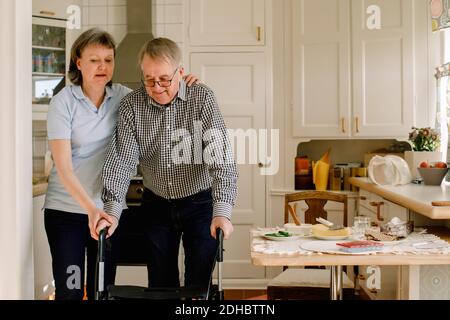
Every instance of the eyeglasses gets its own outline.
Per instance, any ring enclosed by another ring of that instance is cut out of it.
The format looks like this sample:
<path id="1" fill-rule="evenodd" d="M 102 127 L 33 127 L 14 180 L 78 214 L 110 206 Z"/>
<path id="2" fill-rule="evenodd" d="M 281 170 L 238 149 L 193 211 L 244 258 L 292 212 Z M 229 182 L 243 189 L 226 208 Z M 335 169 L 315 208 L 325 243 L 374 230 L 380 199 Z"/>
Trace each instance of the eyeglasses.
<path id="1" fill-rule="evenodd" d="M 161 87 L 167 88 L 165 87 L 170 87 L 174 77 L 179 68 L 180 67 L 177 67 L 174 72 L 171 78 L 172 79 L 164 80 L 159 80 L 159 81 L 148 79 L 143 79 L 141 80 L 146 87 L 155 87 L 156 83 L 157 84 Z"/>

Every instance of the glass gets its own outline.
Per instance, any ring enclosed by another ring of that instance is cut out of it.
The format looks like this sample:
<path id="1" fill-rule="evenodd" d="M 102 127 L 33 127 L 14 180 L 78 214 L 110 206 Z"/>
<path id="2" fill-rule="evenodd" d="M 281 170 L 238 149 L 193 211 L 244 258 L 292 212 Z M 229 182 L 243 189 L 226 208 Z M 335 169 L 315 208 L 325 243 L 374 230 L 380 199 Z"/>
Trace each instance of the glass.
<path id="1" fill-rule="evenodd" d="M 158 80 L 160 81 L 152 80 L 148 80 L 142 79 L 143 84 L 147 87 L 155 87 L 156 83 L 157 84 L 161 87 L 170 87 L 173 79 L 174 78 L 176 73 L 179 68 L 180 67 L 177 67 L 174 72 L 170 80 Z"/>
<path id="2" fill-rule="evenodd" d="M 51 98 L 61 90 L 65 85 L 66 59 L 66 31 L 64 27 L 52 26 L 37 24 L 32 24 L 32 31 L 33 32 L 32 41 L 32 105 L 48 105 Z"/>
<path id="3" fill-rule="evenodd" d="M 371 222 L 370 217 L 364 216 L 356 216 L 354 217 L 353 232 L 353 238 L 357 240 L 364 240 L 366 231 L 368 229 L 371 227 Z"/>

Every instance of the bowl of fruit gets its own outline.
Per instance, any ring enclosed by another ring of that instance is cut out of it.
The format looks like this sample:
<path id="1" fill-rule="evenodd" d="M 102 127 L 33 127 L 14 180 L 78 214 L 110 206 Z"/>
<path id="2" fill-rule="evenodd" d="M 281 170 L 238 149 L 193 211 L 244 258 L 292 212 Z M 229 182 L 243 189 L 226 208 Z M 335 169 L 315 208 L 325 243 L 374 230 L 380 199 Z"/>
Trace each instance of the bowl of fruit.
<path id="1" fill-rule="evenodd" d="M 425 185 L 439 185 L 441 184 L 449 169 L 445 162 L 438 162 L 430 163 L 426 161 L 420 163 L 419 167 L 417 169 Z"/>

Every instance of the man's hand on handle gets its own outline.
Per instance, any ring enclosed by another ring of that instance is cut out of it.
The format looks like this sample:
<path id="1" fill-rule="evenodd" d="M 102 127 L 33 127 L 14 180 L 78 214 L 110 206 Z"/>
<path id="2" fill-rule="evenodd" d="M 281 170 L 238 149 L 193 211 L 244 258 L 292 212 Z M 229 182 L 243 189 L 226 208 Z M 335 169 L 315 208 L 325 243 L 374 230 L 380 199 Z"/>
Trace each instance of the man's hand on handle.
<path id="1" fill-rule="evenodd" d="M 210 228 L 211 233 L 212 237 L 216 238 L 216 229 L 218 228 L 222 229 L 224 236 L 224 240 L 228 239 L 233 231 L 233 226 L 231 222 L 227 218 L 223 217 L 214 217 L 212 221 Z"/>

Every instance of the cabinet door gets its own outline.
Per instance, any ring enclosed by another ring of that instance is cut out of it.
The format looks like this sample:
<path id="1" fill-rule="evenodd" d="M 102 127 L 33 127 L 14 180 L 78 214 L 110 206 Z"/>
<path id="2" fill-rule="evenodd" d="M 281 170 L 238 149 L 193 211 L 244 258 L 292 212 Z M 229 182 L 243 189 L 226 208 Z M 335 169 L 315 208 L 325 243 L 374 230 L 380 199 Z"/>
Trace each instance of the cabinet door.
<path id="1" fill-rule="evenodd" d="M 220 109 L 224 117 L 228 129 L 241 129 L 246 132 L 251 129 L 266 129 L 265 118 L 266 93 L 265 82 L 265 53 L 192 53 L 190 57 L 191 72 L 200 76 L 203 82 L 214 90 Z M 225 255 L 224 278 L 264 278 L 264 268 L 253 266 L 249 258 L 250 250 L 250 243 L 249 230 L 254 227 L 265 225 L 265 176 L 261 175 L 260 170 L 256 162 L 251 164 L 247 156 L 244 163 L 238 165 L 239 178 L 238 183 L 238 196 L 233 212 L 234 233 L 230 239 L 225 242 Z M 235 158 L 241 148 L 235 143 L 236 139 L 229 137 L 235 147 Z"/>
<path id="2" fill-rule="evenodd" d="M 293 135 L 297 137 L 350 137 L 349 125 L 351 104 L 350 97 L 350 8 L 349 0 L 299 0 L 292 3 L 293 41 Z"/>
<path id="3" fill-rule="evenodd" d="M 64 19 L 67 17 L 67 7 L 77 1 L 60 0 L 56 1 L 40 0 L 32 0 L 32 14 L 36 16 Z"/>
<path id="4" fill-rule="evenodd" d="M 34 267 L 35 300 L 43 300 L 53 293 L 54 288 L 52 284 L 53 279 L 52 270 L 52 261 L 49 247 L 44 224 L 44 215 L 43 208 L 45 200 L 45 195 L 41 195 L 33 198 L 33 245 Z"/>
<path id="5" fill-rule="evenodd" d="M 414 98 L 414 56 L 413 39 L 414 25 L 413 0 L 362 0 L 352 1 L 353 31 L 352 29 L 353 52 L 353 131 L 355 137 L 404 137 L 413 124 Z M 380 29 L 368 29 L 368 21 L 372 18 L 376 9 L 379 8 L 381 22 Z"/>
<path id="6" fill-rule="evenodd" d="M 264 45 L 265 41 L 265 0 L 190 0 L 190 45 L 195 46 L 226 45 Z"/>

